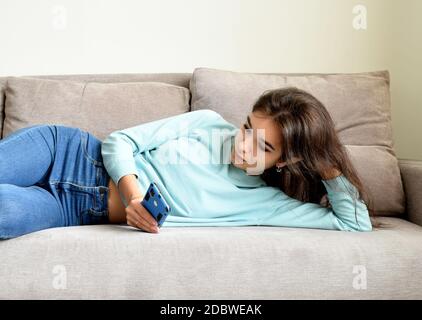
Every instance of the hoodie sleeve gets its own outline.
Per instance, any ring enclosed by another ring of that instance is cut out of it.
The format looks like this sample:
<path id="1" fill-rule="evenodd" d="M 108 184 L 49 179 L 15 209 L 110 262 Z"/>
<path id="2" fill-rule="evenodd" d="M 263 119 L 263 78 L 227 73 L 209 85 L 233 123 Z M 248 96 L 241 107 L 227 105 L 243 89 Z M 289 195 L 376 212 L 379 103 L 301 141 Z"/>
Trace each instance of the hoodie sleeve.
<path id="1" fill-rule="evenodd" d="M 327 196 L 332 207 L 327 208 L 315 203 L 305 202 L 292 198 L 281 192 L 281 199 L 277 199 L 277 203 L 269 216 L 265 217 L 260 221 L 260 225 L 266 225 L 326 229 L 348 231 L 372 231 L 372 226 L 367 207 L 362 201 L 358 199 L 358 191 L 354 185 L 342 174 L 335 178 L 322 181 L 327 191 Z"/>
<path id="2" fill-rule="evenodd" d="M 112 132 L 102 143 L 101 151 L 104 165 L 108 173 L 117 186 L 120 179 L 124 176 L 130 174 L 138 175 L 134 157 L 139 153 L 156 148 L 165 142 L 181 136 L 188 136 L 192 129 L 198 128 L 203 129 L 213 124 L 216 120 L 223 119 L 219 113 L 209 109 L 201 109 L 203 110 L 192 111 L 154 121 L 149 122 L 125 129 Z"/>

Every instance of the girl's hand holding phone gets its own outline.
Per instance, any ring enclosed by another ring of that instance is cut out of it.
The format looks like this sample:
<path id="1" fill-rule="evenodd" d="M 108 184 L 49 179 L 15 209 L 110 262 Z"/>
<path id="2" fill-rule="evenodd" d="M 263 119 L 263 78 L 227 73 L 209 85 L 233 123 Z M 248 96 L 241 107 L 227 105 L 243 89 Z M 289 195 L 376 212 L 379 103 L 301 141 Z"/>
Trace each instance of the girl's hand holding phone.
<path id="1" fill-rule="evenodd" d="M 158 233 L 159 229 L 156 221 L 152 215 L 147 211 L 141 203 L 144 197 L 142 196 L 136 196 L 132 197 L 126 208 L 125 207 L 127 224 L 131 226 L 135 227 L 147 232 L 154 233 Z"/>

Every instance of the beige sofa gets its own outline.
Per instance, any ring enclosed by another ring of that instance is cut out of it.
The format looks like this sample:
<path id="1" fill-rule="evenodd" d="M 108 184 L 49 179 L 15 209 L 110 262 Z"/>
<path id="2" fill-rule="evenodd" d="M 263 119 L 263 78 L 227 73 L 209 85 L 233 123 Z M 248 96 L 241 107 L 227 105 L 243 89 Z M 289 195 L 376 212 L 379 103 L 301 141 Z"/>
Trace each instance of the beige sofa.
<path id="1" fill-rule="evenodd" d="M 228 120 L 238 125 L 258 95 L 267 89 L 292 85 L 308 90 L 322 101 L 333 116 L 340 136 L 365 184 L 370 188 L 379 222 L 385 223 L 385 227 L 362 233 L 264 226 L 230 227 L 163 227 L 158 235 L 141 232 L 125 225 L 106 225 L 54 228 L 0 242 L 0 299 L 273 299 L 422 299 L 422 161 L 396 159 L 391 123 L 390 74 L 386 70 L 354 74 L 252 74 L 198 67 L 191 73 L 68 75 L 13 77 L 0 77 L 0 130 L 2 138 L 19 128 L 38 123 L 60 124 L 79 127 L 91 132 L 101 139 L 114 131 L 160 118 L 208 107 L 219 112 Z"/>

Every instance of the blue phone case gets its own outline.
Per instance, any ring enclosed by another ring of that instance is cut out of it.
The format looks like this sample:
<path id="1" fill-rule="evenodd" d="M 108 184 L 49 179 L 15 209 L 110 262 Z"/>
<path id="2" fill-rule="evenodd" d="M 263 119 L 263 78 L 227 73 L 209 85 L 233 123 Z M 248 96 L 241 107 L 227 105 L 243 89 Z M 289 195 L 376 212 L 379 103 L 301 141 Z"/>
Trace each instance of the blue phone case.
<path id="1" fill-rule="evenodd" d="M 163 197 L 156 183 L 155 182 L 151 182 L 146 194 L 141 202 L 141 203 L 147 210 L 156 220 L 159 227 L 161 227 L 167 217 L 168 214 L 171 210 L 170 206 L 167 203 Z"/>

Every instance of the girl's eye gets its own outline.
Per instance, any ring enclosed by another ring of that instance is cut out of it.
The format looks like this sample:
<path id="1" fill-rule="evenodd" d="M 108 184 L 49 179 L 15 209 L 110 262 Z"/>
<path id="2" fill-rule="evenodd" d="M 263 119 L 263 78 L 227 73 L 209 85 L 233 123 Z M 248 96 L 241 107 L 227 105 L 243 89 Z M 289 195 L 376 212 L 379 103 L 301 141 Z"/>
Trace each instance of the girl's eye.
<path id="1" fill-rule="evenodd" d="M 266 152 L 272 152 L 266 148 L 265 147 L 261 145 L 260 147 L 261 149 L 262 150 Z"/>
<path id="2" fill-rule="evenodd" d="M 266 148 L 262 145 L 259 147 L 262 147 L 260 148 L 266 152 L 272 152 L 270 150 Z M 246 125 L 248 124 L 243 124 L 243 128 L 245 129 L 249 129 L 250 128 Z"/>
<path id="3" fill-rule="evenodd" d="M 265 152 L 269 152 L 271 151 L 266 148 L 261 146 L 261 150 L 262 148 Z"/>

